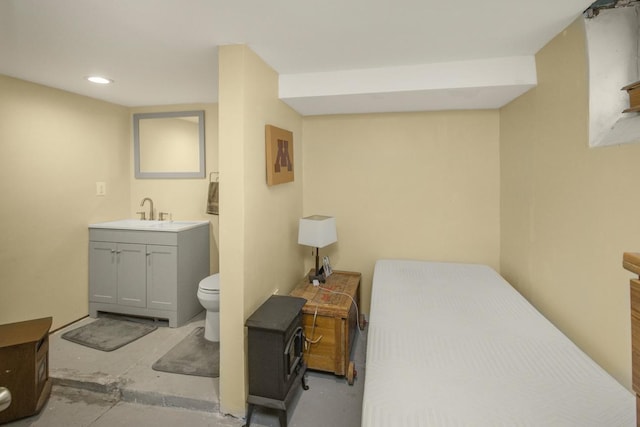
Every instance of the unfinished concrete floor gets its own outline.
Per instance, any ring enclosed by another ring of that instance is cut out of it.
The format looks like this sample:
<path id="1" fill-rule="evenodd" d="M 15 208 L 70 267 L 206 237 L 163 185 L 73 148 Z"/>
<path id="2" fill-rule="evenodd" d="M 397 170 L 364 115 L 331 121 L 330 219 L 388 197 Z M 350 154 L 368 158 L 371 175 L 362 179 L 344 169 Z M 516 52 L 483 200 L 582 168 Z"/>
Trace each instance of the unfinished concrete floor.
<path id="1" fill-rule="evenodd" d="M 219 413 L 219 379 L 157 372 L 151 369 L 151 365 L 196 328 L 204 325 L 204 312 L 180 328 L 160 327 L 155 331 L 117 350 L 104 352 L 75 344 L 61 338 L 62 333 L 95 320 L 88 317 L 50 335 L 50 373 L 54 386 L 49 401 L 38 415 L 6 424 L 10 427 L 87 426 L 174 426 L 178 425 L 236 427 L 244 425 L 244 420 Z M 356 335 L 352 356 L 358 373 L 354 386 L 349 386 L 344 378 L 328 373 L 308 371 L 309 390 L 303 392 L 300 386 L 288 414 L 288 426 L 293 427 L 360 427 L 362 398 L 364 385 L 366 338 L 366 330 Z M 256 408 L 250 425 L 257 427 L 279 427 L 278 414 L 265 408 Z"/>

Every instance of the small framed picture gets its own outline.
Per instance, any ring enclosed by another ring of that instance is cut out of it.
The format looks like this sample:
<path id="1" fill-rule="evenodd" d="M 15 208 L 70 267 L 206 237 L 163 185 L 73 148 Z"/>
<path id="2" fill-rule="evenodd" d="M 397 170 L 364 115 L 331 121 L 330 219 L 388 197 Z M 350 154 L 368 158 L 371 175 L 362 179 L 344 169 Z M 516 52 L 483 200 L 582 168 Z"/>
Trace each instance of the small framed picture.
<path id="1" fill-rule="evenodd" d="M 294 156 L 293 135 L 291 131 L 283 129 L 270 125 L 265 125 L 266 151 L 266 170 L 267 184 L 270 186 L 294 181 Z"/>
<path id="2" fill-rule="evenodd" d="M 332 269 L 330 265 L 330 261 L 328 256 L 324 256 L 323 259 L 323 266 L 325 278 L 330 276 L 332 273 Z"/>

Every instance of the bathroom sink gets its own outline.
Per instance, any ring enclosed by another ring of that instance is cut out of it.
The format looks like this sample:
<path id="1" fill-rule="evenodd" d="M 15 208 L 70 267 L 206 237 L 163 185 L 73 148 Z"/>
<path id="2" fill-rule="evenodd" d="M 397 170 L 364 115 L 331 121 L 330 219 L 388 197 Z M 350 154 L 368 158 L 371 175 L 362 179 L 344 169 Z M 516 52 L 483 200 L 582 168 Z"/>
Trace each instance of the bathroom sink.
<path id="1" fill-rule="evenodd" d="M 149 231 L 158 231 L 177 232 L 205 225 L 209 223 L 209 221 L 168 221 L 150 220 L 128 219 L 97 223 L 89 225 L 89 228 L 118 229 Z"/>

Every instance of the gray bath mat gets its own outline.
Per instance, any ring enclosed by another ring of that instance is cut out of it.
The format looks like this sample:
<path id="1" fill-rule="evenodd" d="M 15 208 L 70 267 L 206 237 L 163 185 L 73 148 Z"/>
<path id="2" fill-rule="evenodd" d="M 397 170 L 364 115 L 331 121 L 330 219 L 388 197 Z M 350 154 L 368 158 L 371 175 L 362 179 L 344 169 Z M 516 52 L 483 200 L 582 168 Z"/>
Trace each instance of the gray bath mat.
<path id="1" fill-rule="evenodd" d="M 204 337 L 204 327 L 199 327 L 195 329 L 186 337 L 166 354 L 152 365 L 153 370 L 180 374 L 210 377 L 219 377 L 219 342 L 213 342 L 207 341 Z"/>
<path id="2" fill-rule="evenodd" d="M 83 326 L 64 333 L 61 337 L 72 342 L 107 352 L 112 351 L 138 339 L 157 329 L 154 325 L 110 318 L 100 318 L 84 326 Z"/>

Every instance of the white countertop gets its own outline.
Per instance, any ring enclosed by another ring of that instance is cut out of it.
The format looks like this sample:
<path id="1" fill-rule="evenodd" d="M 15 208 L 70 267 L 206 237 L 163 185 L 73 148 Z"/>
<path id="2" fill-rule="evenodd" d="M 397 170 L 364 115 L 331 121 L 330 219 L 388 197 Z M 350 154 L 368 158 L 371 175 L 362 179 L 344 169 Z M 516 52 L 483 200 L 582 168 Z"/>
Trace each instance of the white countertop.
<path id="1" fill-rule="evenodd" d="M 130 219 L 120 220 L 90 224 L 89 228 L 111 229 L 124 230 L 153 231 L 178 232 L 202 226 L 208 225 L 210 221 L 169 221 L 148 220 Z"/>

